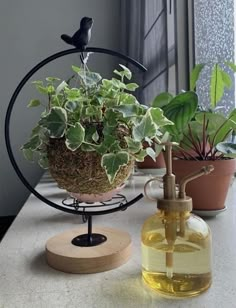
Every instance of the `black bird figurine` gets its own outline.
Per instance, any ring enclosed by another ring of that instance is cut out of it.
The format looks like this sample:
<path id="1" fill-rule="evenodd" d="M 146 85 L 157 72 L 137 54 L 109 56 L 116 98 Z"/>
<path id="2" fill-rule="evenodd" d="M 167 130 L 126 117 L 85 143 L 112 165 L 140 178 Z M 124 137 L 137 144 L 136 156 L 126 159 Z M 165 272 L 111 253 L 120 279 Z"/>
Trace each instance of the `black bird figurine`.
<path id="1" fill-rule="evenodd" d="M 66 34 L 62 34 L 60 38 L 68 44 L 75 46 L 75 47 L 84 51 L 86 48 L 91 37 L 91 30 L 93 23 L 93 19 L 88 17 L 83 17 L 80 22 L 80 29 L 77 31 L 75 33 L 72 37 Z"/>

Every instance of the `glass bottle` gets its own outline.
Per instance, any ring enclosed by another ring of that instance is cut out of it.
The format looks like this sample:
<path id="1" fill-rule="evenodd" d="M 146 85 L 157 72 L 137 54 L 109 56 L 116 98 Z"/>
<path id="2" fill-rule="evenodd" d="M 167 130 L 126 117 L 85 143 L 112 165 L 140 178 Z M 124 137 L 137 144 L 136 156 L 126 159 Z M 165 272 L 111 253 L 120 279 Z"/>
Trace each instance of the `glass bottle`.
<path id="1" fill-rule="evenodd" d="M 171 211 L 159 210 L 156 214 L 147 219 L 144 223 L 142 230 L 142 274 L 144 282 L 153 289 L 165 296 L 188 297 L 196 295 L 201 293 L 210 287 L 212 279 L 211 268 L 211 233 L 207 224 L 200 218 L 192 214 L 188 211 L 179 212 Z M 168 232 L 173 234 L 168 239 Z"/>
<path id="2" fill-rule="evenodd" d="M 166 173 L 163 178 L 163 198 L 150 198 L 147 192 L 147 188 L 150 182 L 155 181 L 160 179 L 152 179 L 147 182 L 144 187 L 145 194 L 149 199 L 156 200 L 158 209 L 157 213 L 146 220 L 143 225 L 141 237 L 142 245 L 142 274 L 144 282 L 153 289 L 165 296 L 184 297 L 189 297 L 197 295 L 201 293 L 210 287 L 212 279 L 211 260 L 211 233 L 207 224 L 199 217 L 191 214 L 192 208 L 192 199 L 186 195 L 185 190 L 186 184 L 190 181 L 195 179 L 214 170 L 213 166 L 209 165 L 201 169 L 186 176 L 180 181 L 178 195 L 176 191 L 175 176 L 172 172 L 172 147 L 173 143 L 167 142 L 165 146 Z"/>

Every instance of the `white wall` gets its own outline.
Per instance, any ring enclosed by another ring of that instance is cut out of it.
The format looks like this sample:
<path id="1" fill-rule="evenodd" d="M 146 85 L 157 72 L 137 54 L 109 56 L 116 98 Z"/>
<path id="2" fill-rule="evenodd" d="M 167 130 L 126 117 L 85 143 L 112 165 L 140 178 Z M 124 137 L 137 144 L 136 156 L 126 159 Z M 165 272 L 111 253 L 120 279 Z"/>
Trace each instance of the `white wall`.
<path id="1" fill-rule="evenodd" d="M 0 4 L 0 35 L 1 39 L 0 58 L 0 154 L 0 216 L 15 215 L 21 208 L 29 193 L 17 177 L 9 161 L 5 147 L 4 134 L 4 118 L 11 95 L 21 79 L 31 68 L 43 59 L 54 53 L 68 48 L 60 38 L 61 33 L 73 34 L 79 27 L 79 21 L 84 16 L 94 17 L 94 25 L 92 31 L 92 37 L 89 46 L 109 48 L 119 51 L 119 38 L 120 0 L 71 0 L 67 1 L 61 0 L 2 0 Z M 27 110 L 26 106 L 30 98 L 35 93 L 30 83 L 25 86 L 16 102 L 12 116 L 11 125 L 12 144 L 17 162 L 25 176 L 32 185 L 36 184 L 41 174 L 41 170 L 36 165 L 31 165 L 23 159 L 18 147 L 25 142 L 29 134 L 30 128 L 36 123 L 38 115 L 36 111 Z M 65 78 L 70 75 L 69 69 L 72 64 L 79 64 L 78 55 L 74 55 L 59 60 L 41 70 L 32 80 L 53 75 L 58 75 Z M 102 71 L 106 75 L 116 63 L 115 59 L 109 56 L 99 56 L 91 55 L 91 69 Z"/>

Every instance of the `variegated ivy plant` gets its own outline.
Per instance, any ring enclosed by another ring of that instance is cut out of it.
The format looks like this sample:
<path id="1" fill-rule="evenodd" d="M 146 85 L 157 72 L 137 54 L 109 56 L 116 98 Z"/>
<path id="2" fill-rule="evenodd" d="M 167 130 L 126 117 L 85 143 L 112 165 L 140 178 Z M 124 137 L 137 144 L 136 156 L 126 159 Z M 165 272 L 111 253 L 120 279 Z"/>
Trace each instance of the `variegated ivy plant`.
<path id="1" fill-rule="evenodd" d="M 109 180 L 112 183 L 121 166 L 125 165 L 132 159 L 139 161 L 143 161 L 145 156 L 149 155 L 155 160 L 156 155 L 151 146 L 153 142 L 158 142 L 161 135 L 160 128 L 165 125 L 172 125 L 172 122 L 167 119 L 160 108 L 148 107 L 140 104 L 132 93 L 139 85 L 129 82 L 132 77 L 132 72 L 126 67 L 120 64 L 121 70 L 113 70 L 118 78 L 104 79 L 97 73 L 89 71 L 86 67 L 81 68 L 74 66 L 71 67 L 76 74 L 76 78 L 69 82 L 59 80 L 58 78 L 46 78 L 46 82 L 40 81 L 33 82 L 39 92 L 45 95 L 46 99 L 46 106 L 37 125 L 32 131 L 29 141 L 22 148 L 24 154 L 27 159 L 32 161 L 36 159 L 42 168 L 48 168 L 47 151 L 50 138 L 64 138 L 66 147 L 72 151 L 80 150 L 85 151 L 95 151 L 101 155 L 101 165 L 105 170 Z M 27 107 L 45 106 L 45 102 L 38 99 L 32 99 Z M 122 139 L 118 138 L 116 132 L 120 127 L 126 132 Z M 148 141 L 150 147 L 143 149 L 143 141 Z M 77 83 L 77 88 L 70 85 L 75 82 Z"/>

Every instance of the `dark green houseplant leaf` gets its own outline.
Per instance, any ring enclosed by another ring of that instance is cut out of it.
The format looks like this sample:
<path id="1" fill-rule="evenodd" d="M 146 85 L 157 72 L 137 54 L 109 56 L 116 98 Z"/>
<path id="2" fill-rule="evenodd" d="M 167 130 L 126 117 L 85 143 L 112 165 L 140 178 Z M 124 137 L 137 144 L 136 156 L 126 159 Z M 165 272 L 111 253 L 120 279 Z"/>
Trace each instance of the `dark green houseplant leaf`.
<path id="1" fill-rule="evenodd" d="M 49 132 L 50 137 L 53 138 L 59 138 L 64 136 L 62 135 L 64 135 L 67 123 L 67 115 L 66 110 L 60 107 L 53 107 L 48 114 L 39 121 L 39 125 L 46 128 Z"/>
<path id="2" fill-rule="evenodd" d="M 83 141 L 84 141 L 85 133 L 84 127 L 79 123 L 76 123 L 75 126 L 70 127 L 67 131 L 66 134 L 66 147 L 72 151 L 74 151 L 79 148 Z"/>
<path id="3" fill-rule="evenodd" d="M 115 178 L 118 171 L 120 170 L 121 166 L 123 166 L 127 164 L 129 160 L 129 156 L 127 152 L 123 151 L 121 151 L 117 153 L 113 153 L 105 154 L 102 156 L 101 165 L 105 170 L 107 175 L 110 182 L 111 183 L 113 182 Z"/>

